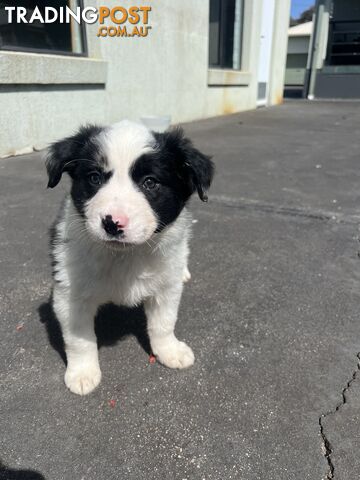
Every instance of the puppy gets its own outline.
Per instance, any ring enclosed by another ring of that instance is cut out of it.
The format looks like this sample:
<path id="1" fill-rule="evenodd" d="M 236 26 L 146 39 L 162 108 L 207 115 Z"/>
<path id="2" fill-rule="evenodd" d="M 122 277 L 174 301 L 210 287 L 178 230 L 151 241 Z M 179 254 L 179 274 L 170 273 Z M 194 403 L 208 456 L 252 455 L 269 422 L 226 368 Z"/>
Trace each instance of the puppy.
<path id="1" fill-rule="evenodd" d="M 72 392 L 82 395 L 88 394 L 98 385 L 101 379 L 96 338 L 94 330 L 94 318 L 100 305 L 110 302 L 131 307 L 143 302 L 147 319 L 147 328 L 152 350 L 161 363 L 170 368 L 185 368 L 194 364 L 194 355 L 190 347 L 175 337 L 174 330 L 184 282 L 191 277 L 187 267 L 191 218 L 185 205 L 196 190 L 201 200 L 206 201 L 206 191 L 211 184 L 214 168 L 210 158 L 197 150 L 179 128 L 160 133 L 151 132 L 145 126 L 127 121 L 123 121 L 110 127 L 84 126 L 74 135 L 52 144 L 47 153 L 46 164 L 49 179 L 47 187 L 52 188 L 59 183 L 64 171 L 71 177 L 71 194 L 66 198 L 55 226 L 52 249 L 54 272 L 53 307 L 62 328 L 67 358 L 65 383 Z"/>

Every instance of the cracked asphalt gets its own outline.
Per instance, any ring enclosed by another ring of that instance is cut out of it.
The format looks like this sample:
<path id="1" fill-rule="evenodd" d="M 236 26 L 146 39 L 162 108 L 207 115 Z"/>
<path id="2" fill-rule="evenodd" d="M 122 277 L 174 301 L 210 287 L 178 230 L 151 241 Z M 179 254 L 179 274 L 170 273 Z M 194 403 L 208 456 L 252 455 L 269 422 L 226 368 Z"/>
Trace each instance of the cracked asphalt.
<path id="1" fill-rule="evenodd" d="M 360 103 L 292 101 L 281 106 L 188 124 L 184 126 L 199 148 L 214 156 L 218 173 L 207 206 L 194 199 L 191 205 L 195 220 L 190 267 L 193 279 L 185 288 L 176 333 L 193 347 L 197 359 L 193 368 L 180 372 L 149 364 L 142 309 L 130 311 L 106 306 L 96 320 L 103 380 L 99 388 L 90 396 L 78 397 L 67 391 L 63 383 L 64 366 L 61 338 L 48 301 L 51 290 L 50 261 L 48 257 L 48 230 L 68 185 L 65 181 L 56 190 L 48 190 L 40 154 L 0 160 L 0 276 L 0 325 L 1 329 L 0 370 L 0 480 L 110 480 L 114 479 L 245 480 L 354 479 L 360 476 L 360 379 L 358 355 L 360 351 L 360 266 L 359 253 L 360 195 Z"/>

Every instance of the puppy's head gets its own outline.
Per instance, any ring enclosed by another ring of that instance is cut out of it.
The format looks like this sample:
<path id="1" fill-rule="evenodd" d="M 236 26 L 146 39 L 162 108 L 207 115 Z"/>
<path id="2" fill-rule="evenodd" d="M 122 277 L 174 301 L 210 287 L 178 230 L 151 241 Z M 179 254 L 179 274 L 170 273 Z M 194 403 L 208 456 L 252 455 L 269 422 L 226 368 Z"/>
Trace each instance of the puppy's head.
<path id="1" fill-rule="evenodd" d="M 180 128 L 169 130 L 163 134 L 151 132 L 144 126 L 126 120 L 111 127 L 86 126 L 81 128 L 77 134 L 54 143 L 49 149 L 46 162 L 49 179 L 48 187 L 53 188 L 58 184 L 64 172 L 68 173 L 72 180 L 71 194 L 75 207 L 84 220 L 87 230 L 99 240 L 135 244 L 146 242 L 155 232 L 159 232 L 175 220 L 192 194 L 197 191 L 203 202 L 207 200 L 206 191 L 211 184 L 214 168 L 210 158 L 195 148 Z"/>

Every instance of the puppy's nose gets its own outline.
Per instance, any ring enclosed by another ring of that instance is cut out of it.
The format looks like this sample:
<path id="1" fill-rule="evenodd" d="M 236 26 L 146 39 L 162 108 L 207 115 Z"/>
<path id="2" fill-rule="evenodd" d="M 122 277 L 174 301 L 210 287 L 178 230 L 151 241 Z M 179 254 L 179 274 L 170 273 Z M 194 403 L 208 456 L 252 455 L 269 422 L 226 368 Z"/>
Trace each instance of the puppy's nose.
<path id="1" fill-rule="evenodd" d="M 110 235 L 115 236 L 123 234 L 123 230 L 127 225 L 129 221 L 129 218 L 125 215 L 116 215 L 114 216 L 110 215 L 106 215 L 102 220 L 102 224 L 105 231 Z"/>
<path id="2" fill-rule="evenodd" d="M 112 218 L 113 222 L 117 225 L 118 229 L 123 229 L 127 226 L 129 222 L 129 218 L 126 215 L 122 214 L 118 214 L 120 215 L 116 215 L 112 216 Z"/>

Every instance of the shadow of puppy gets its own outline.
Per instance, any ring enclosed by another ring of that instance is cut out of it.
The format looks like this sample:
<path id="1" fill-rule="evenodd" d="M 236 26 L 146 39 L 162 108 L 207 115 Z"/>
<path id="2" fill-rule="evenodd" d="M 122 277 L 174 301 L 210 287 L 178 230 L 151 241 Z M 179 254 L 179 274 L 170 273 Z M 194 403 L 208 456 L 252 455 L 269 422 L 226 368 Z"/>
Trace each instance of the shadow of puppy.
<path id="1" fill-rule="evenodd" d="M 29 470 L 17 470 L 11 469 L 5 466 L 0 459 L 0 480 L 45 480 L 45 477 L 41 474 L 35 471 Z"/>
<path id="2" fill-rule="evenodd" d="M 150 354 L 151 350 L 146 328 L 146 317 L 143 307 L 132 308 L 120 307 L 113 304 L 107 304 L 100 307 L 95 319 L 95 331 L 98 343 L 98 348 L 114 345 L 125 338 L 130 335 L 134 335 L 145 352 Z M 63 337 L 60 324 L 57 319 L 52 307 L 52 300 L 50 296 L 50 300 L 42 304 L 38 309 L 41 323 L 45 324 L 49 342 L 56 352 L 57 351 L 66 365 L 66 357 Z"/>

